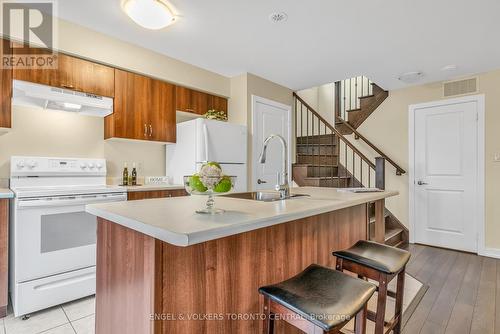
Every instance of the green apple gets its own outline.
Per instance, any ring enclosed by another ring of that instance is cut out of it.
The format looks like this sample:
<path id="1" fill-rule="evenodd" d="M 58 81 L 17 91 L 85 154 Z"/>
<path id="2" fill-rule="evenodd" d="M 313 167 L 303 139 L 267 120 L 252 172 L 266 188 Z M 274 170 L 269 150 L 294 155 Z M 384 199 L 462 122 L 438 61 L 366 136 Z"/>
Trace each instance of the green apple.
<path id="1" fill-rule="evenodd" d="M 199 175 L 195 174 L 191 176 L 189 180 L 189 183 L 192 189 L 198 192 L 206 192 L 207 190 L 207 188 L 202 182 Z"/>
<path id="2" fill-rule="evenodd" d="M 230 178 L 228 177 L 223 177 L 223 179 L 215 186 L 214 191 L 214 192 L 221 193 L 229 192 L 230 191 L 232 187 L 232 183 Z"/>

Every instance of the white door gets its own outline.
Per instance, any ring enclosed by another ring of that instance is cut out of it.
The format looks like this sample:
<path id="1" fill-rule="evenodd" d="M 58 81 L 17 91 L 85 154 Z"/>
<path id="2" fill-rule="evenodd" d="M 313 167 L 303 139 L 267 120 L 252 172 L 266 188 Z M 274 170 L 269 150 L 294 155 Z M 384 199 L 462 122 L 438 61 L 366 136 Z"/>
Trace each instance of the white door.
<path id="1" fill-rule="evenodd" d="M 477 252 L 477 223 L 476 219 L 478 167 L 478 129 L 477 124 L 478 106 L 476 101 L 458 103 L 442 104 L 414 109 L 414 216 L 415 242 L 425 244 L 467 251 Z"/>
<path id="2" fill-rule="evenodd" d="M 280 134 L 287 142 L 287 150 L 286 154 L 288 163 L 289 181 L 291 173 L 290 167 L 291 147 L 290 131 L 291 127 L 291 107 L 280 103 L 256 96 L 252 96 L 253 136 L 253 152 L 252 156 L 253 174 L 253 189 L 258 190 L 269 189 L 273 189 L 277 182 L 277 173 L 281 172 L 283 160 L 282 155 L 282 146 L 278 140 L 274 140 L 269 143 L 267 150 L 267 158 L 265 164 L 261 164 L 259 160 L 264 140 L 271 134 Z"/>

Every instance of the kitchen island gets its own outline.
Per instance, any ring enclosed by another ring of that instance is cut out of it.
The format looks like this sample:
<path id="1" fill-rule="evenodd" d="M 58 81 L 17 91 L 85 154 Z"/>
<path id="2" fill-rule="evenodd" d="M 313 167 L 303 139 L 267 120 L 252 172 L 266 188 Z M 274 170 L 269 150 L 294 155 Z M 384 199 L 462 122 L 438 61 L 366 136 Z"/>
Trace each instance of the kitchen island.
<path id="1" fill-rule="evenodd" d="M 384 199 L 398 193 L 389 191 L 361 194 L 338 192 L 335 188 L 293 188 L 292 192 L 311 195 L 282 201 L 268 202 L 222 197 L 216 199 L 216 206 L 227 210 L 225 214 L 212 216 L 196 214 L 194 210 L 204 207 L 204 196 L 184 197 L 88 205 L 86 211 L 98 217 L 96 315 L 96 334 L 127 333 L 261 333 L 261 315 L 263 302 L 257 291 L 259 286 L 277 282 L 293 276 L 312 263 L 333 267 L 335 263 L 331 251 L 348 247 L 361 239 L 366 239 L 369 220 L 368 203 L 376 202 L 376 239 L 383 242 L 384 228 L 383 215 Z M 277 332 L 297 333 L 296 330 L 278 322 Z"/>

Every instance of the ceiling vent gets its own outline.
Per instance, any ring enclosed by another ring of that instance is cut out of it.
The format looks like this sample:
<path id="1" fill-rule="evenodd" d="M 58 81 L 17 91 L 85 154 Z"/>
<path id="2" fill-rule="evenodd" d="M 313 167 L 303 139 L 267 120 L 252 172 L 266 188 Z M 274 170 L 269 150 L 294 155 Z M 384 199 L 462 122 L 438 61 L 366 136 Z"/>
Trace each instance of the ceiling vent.
<path id="1" fill-rule="evenodd" d="M 478 77 L 473 77 L 475 78 L 470 78 L 445 82 L 444 81 L 443 88 L 443 96 L 446 97 L 457 96 L 471 94 L 479 92 L 478 81 Z"/>

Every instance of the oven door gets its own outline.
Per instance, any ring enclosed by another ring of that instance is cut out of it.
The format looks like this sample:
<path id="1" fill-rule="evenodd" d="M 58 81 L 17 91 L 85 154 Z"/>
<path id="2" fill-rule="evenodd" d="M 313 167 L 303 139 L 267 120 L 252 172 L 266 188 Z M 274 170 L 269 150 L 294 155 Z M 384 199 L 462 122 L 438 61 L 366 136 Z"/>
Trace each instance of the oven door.
<path id="1" fill-rule="evenodd" d="M 96 227 L 97 221 L 96 217 L 85 212 L 85 205 L 93 203 L 120 201 L 126 200 L 126 193 L 112 193 L 110 194 L 100 194 L 17 199 L 16 211 L 17 211 L 14 228 L 14 243 L 16 279 L 18 283 L 84 268 L 94 266 L 96 261 Z"/>

